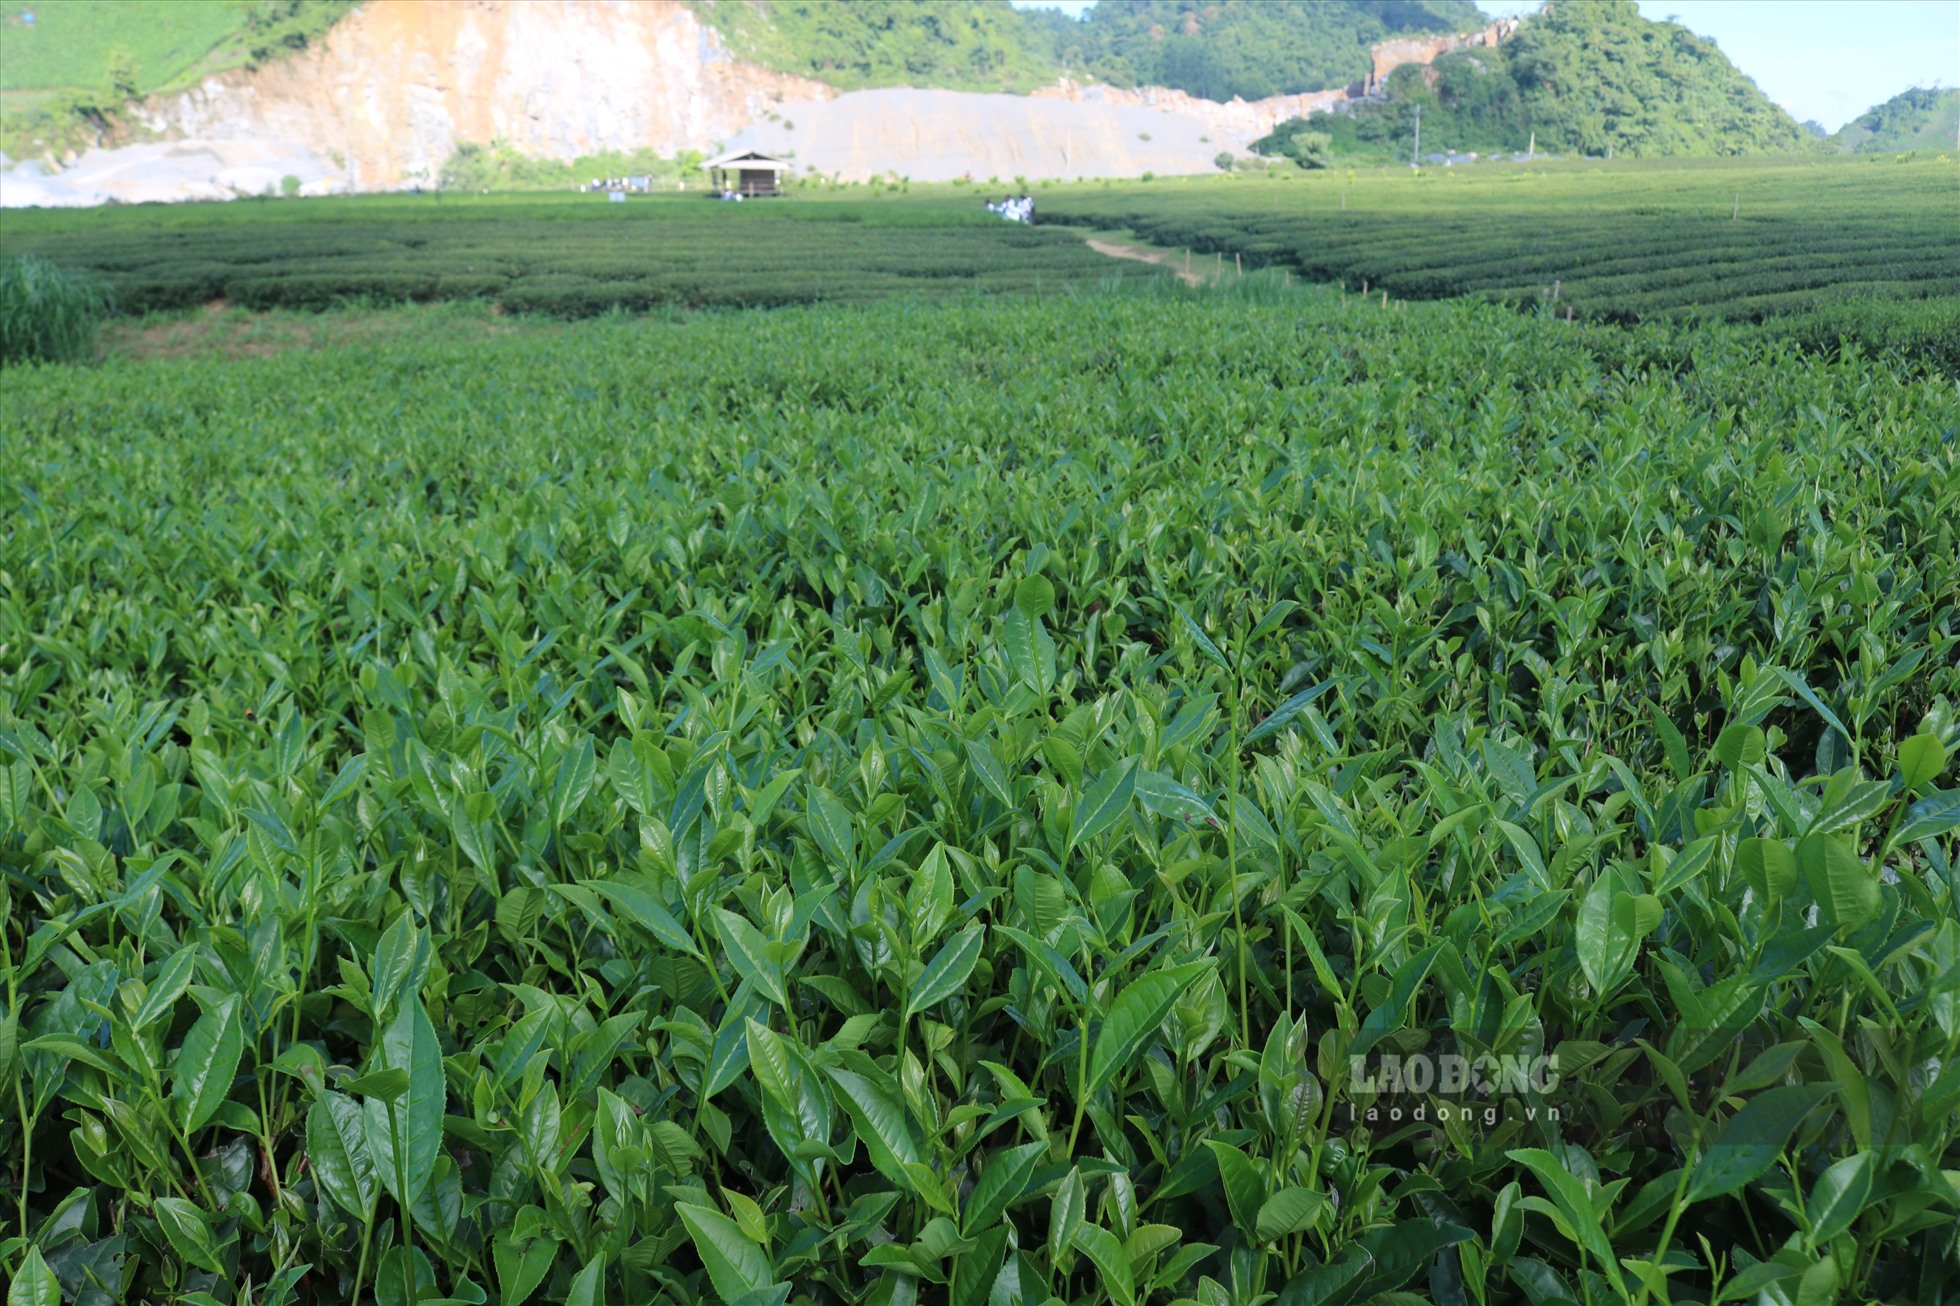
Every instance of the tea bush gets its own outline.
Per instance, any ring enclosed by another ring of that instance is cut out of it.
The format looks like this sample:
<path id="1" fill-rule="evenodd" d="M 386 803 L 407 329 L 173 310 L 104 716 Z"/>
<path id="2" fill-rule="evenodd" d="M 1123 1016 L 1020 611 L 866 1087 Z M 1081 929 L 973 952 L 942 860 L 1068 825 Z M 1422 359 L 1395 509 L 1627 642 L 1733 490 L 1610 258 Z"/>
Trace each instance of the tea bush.
<path id="1" fill-rule="evenodd" d="M 1960 402 L 1952 385 L 1852 351 L 1823 357 L 1727 329 L 1579 328 L 1477 305 L 1342 306 L 1261 282 L 1229 299 L 1174 291 L 605 320 L 534 333 L 257 358 L 9 372 L 0 464 L 0 966 L 0 1164 L 12 1202 L 0 1258 L 24 1300 L 267 1302 L 1411 1303 L 1950 1300 L 1960 1202 L 1960 934 L 1953 751 L 1960 742 Z"/>
<path id="2" fill-rule="evenodd" d="M 1240 255 L 1249 266 L 1286 266 L 1299 275 L 1414 298 L 1470 295 L 1547 308 L 1557 282 L 1557 309 L 1618 321 L 1675 317 L 1690 309 L 1705 317 L 1754 320 L 1810 310 L 1827 316 L 1849 289 L 1869 298 L 1911 301 L 1960 297 L 1960 259 L 1950 238 L 1957 163 L 1950 155 L 1880 168 L 1863 161 L 1808 160 L 1483 163 L 1452 169 L 1384 169 L 1318 173 L 1285 187 L 1221 178 L 1169 186 L 1063 189 L 1042 199 L 1044 221 L 1131 230 L 1160 245 Z M 1882 322 L 1859 318 L 1844 325 L 1885 331 Z"/>
<path id="3" fill-rule="evenodd" d="M 1108 271 L 1109 259 L 1086 248 L 1077 234 L 1002 223 L 976 201 L 759 201 L 735 205 L 693 196 L 644 197 L 616 206 L 599 197 L 448 197 L 297 200 L 243 219 L 228 206 L 196 206 L 204 212 L 124 210 L 41 213 L 10 217 L 9 246 L 44 254 L 104 279 L 128 314 L 174 311 L 222 299 L 251 308 L 323 309 L 343 304 L 487 298 L 512 311 L 578 318 L 625 306 L 747 307 L 979 291 L 1014 292 L 1092 284 Z"/>

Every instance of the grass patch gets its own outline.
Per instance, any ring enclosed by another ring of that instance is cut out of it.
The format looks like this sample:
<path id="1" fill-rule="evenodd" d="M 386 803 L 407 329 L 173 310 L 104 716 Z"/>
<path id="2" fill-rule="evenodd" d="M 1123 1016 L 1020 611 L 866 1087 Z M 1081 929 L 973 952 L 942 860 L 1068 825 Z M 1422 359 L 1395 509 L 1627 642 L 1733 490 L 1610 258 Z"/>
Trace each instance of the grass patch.
<path id="1" fill-rule="evenodd" d="M 39 256 L 26 255 L 0 260 L 0 364 L 87 361 L 94 353 L 101 323 L 111 304 L 111 293 L 95 278 L 60 267 Z"/>

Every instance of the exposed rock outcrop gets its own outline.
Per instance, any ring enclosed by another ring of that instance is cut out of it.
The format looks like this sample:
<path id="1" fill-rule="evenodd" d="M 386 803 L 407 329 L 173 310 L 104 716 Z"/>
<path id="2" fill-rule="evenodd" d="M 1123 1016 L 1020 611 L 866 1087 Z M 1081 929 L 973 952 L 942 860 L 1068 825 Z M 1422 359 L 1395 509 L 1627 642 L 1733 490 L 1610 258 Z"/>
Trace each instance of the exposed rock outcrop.
<path id="1" fill-rule="evenodd" d="M 1220 151 L 1238 152 L 1286 119 L 1336 107 L 1367 87 L 1221 104 L 1162 87 L 1127 89 L 1065 81 L 1023 97 L 904 88 L 851 92 L 739 60 L 682 0 L 370 0 L 332 29 L 318 47 L 288 59 L 212 77 L 188 91 L 137 105 L 136 121 L 157 143 L 89 152 L 77 166 L 52 178 L 15 168 L 0 185 L 0 204 L 91 203 L 108 199 L 209 198 L 262 190 L 268 178 L 296 177 L 308 192 L 389 188 L 432 181 L 461 144 L 504 140 L 523 153 L 556 158 L 647 148 L 665 155 L 739 142 L 793 155 L 798 169 L 855 181 L 891 173 L 920 179 L 1117 177 L 1207 170 Z M 1507 19 L 1475 34 L 1390 41 L 1375 48 L 1373 85 L 1398 65 L 1508 38 L 1517 22 Z"/>
<path id="2" fill-rule="evenodd" d="M 1118 88 L 1098 83 L 1080 84 L 1065 79 L 1056 86 L 1035 90 L 1032 97 L 1151 109 L 1196 119 L 1218 140 L 1249 141 L 1265 135 L 1282 120 L 1334 108 L 1350 98 L 1349 91 L 1342 89 L 1269 97 L 1251 102 L 1236 98 L 1224 103 L 1194 97 L 1181 90 L 1160 87 Z"/>
<path id="3" fill-rule="evenodd" d="M 459 144 L 504 139 L 526 153 L 556 157 L 647 147 L 668 155 L 725 139 L 783 99 L 820 100 L 836 93 L 829 85 L 739 62 L 681 0 L 579 0 L 550 4 L 478 0 L 373 0 L 333 28 L 319 49 L 253 70 L 215 76 L 189 92 L 145 104 L 140 121 L 154 133 L 211 140 L 268 139 L 300 144 L 337 163 L 348 188 L 388 187 L 435 177 Z"/>
<path id="4" fill-rule="evenodd" d="M 1504 18 L 1474 33 L 1392 39 L 1371 46 L 1372 68 L 1369 85 L 1376 88 L 1395 68 L 1412 63 L 1429 64 L 1442 55 L 1463 49 L 1495 47 L 1515 33 L 1520 20 L 1516 18 Z"/>

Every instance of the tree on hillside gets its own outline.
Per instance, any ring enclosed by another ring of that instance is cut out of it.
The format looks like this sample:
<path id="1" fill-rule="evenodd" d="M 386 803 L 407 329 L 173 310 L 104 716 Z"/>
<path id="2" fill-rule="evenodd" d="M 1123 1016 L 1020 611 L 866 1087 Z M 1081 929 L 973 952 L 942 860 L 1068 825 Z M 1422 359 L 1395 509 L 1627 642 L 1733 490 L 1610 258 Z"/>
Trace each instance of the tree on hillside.
<path id="1" fill-rule="evenodd" d="M 1163 85 L 1213 99 L 1253 99 L 1339 87 L 1367 77 L 1372 70 L 1371 45 L 1399 36 L 1472 30 L 1489 22 L 1470 0 L 1099 0 L 1075 25 L 1071 35 L 1092 74 L 1118 85 Z"/>
<path id="2" fill-rule="evenodd" d="M 1945 148 L 1954 144 L 1960 125 L 1960 89 L 1914 87 L 1874 107 L 1845 125 L 1832 139 L 1837 148 L 1856 153 L 1877 153 L 1923 148 Z"/>
<path id="3" fill-rule="evenodd" d="M 1561 4 L 1528 20 L 1502 47 L 1469 49 L 1440 56 L 1429 68 L 1405 64 L 1385 79 L 1383 101 L 1358 105 L 1349 113 L 1313 115 L 1310 126 L 1334 136 L 1336 153 L 1386 154 L 1407 149 L 1415 110 L 1421 109 L 1424 143 L 1456 150 L 1521 151 L 1534 136 L 1540 151 L 1593 156 L 1730 155 L 1805 149 L 1805 132 L 1730 63 L 1717 47 L 1676 24 L 1641 19 L 1631 0 L 1591 0 L 1584 4 Z"/>
<path id="4" fill-rule="evenodd" d="M 1795 150 L 1803 147 L 1802 129 L 1726 59 L 1714 44 L 1673 23 L 1655 23 L 1641 18 L 1633 0 L 1593 0 L 1584 4 L 1558 4 L 1522 25 L 1506 49 L 1523 111 L 1539 140 L 1567 153 L 1639 155 L 1725 155 Z"/>

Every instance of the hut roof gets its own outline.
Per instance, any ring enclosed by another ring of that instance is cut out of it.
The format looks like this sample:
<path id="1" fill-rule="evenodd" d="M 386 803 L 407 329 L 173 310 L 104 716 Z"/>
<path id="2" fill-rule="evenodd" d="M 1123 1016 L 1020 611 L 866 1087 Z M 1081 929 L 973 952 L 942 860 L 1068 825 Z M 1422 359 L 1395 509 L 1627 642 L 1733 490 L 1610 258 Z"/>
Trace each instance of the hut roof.
<path id="1" fill-rule="evenodd" d="M 754 148 L 729 151 L 703 162 L 701 167 L 705 169 L 730 168 L 786 172 L 792 170 L 789 163 L 769 157 Z"/>

